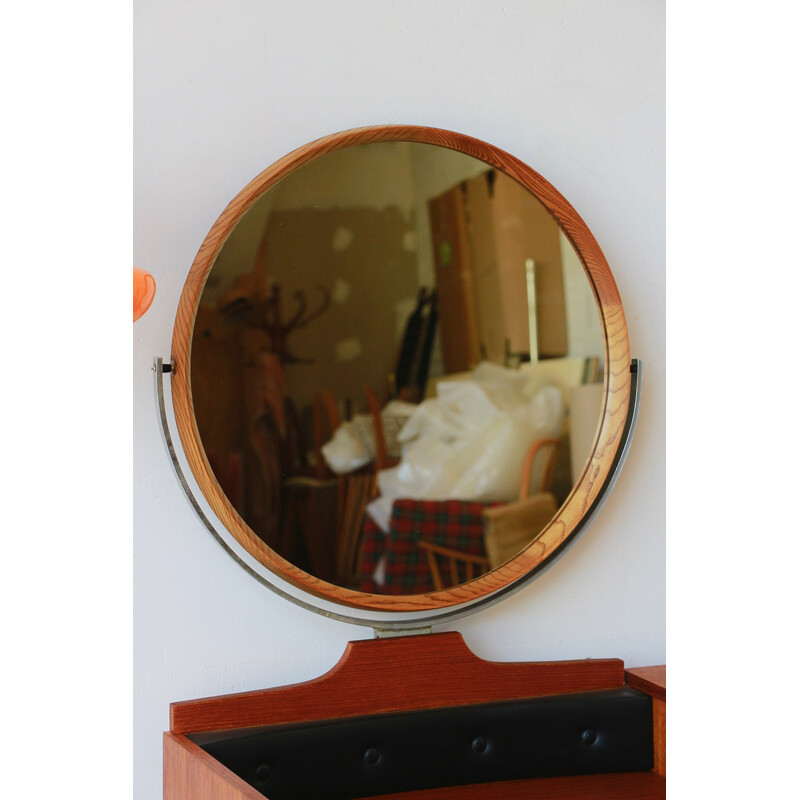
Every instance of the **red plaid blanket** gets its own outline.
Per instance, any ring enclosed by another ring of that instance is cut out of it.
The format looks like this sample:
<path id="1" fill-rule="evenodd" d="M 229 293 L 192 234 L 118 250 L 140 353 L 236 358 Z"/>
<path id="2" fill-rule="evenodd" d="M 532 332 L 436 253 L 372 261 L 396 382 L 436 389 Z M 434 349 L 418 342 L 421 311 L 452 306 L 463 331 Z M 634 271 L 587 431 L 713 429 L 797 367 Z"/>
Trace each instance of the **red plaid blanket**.
<path id="1" fill-rule="evenodd" d="M 438 545 L 474 555 L 485 556 L 482 512 L 488 505 L 481 503 L 455 500 L 431 501 L 401 499 L 394 501 L 390 523 L 390 533 L 386 536 L 370 517 L 366 517 L 362 535 L 361 590 L 379 594 L 417 594 L 434 590 L 425 552 L 415 544 L 419 540 L 426 540 Z M 376 585 L 372 577 L 381 555 L 386 556 L 385 582 L 383 586 Z"/>

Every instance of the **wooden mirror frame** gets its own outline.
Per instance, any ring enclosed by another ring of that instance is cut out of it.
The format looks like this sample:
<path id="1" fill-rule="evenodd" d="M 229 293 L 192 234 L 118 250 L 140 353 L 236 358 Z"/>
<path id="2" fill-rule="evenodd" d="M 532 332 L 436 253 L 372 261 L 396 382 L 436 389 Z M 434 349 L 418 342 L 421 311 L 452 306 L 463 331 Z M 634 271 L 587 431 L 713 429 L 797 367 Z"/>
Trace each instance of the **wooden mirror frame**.
<path id="1" fill-rule="evenodd" d="M 553 186 L 532 169 L 508 153 L 479 140 L 446 130 L 416 126 L 374 126 L 335 133 L 310 143 L 286 155 L 255 178 L 229 203 L 206 237 L 193 262 L 180 297 L 172 339 L 172 400 L 176 423 L 186 459 L 202 493 L 221 522 L 241 546 L 268 570 L 295 586 L 318 597 L 348 607 L 384 612 L 412 612 L 436 610 L 476 601 L 519 581 L 560 550 L 568 541 L 592 507 L 612 469 L 623 435 L 630 399 L 630 353 L 625 315 L 614 278 L 598 243 L 576 211 Z M 447 148 L 473 157 L 502 172 L 529 190 L 551 213 L 579 256 L 597 301 L 602 325 L 604 356 L 604 394 L 600 422 L 591 455 L 574 487 L 552 521 L 528 546 L 505 564 L 468 582 L 439 591 L 412 595 L 384 595 L 361 592 L 323 581 L 303 571 L 269 548 L 251 529 L 232 506 L 213 473 L 200 438 L 193 408 L 190 367 L 194 324 L 204 286 L 220 250 L 239 221 L 270 187 L 310 160 L 350 146 L 378 142 L 415 142 Z"/>

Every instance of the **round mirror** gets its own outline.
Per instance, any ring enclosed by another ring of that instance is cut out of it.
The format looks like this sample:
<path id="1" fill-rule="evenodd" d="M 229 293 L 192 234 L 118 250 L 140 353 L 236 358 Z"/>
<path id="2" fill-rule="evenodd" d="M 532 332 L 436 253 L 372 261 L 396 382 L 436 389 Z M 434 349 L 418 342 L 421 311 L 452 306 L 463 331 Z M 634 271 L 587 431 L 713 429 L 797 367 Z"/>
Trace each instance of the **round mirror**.
<path id="1" fill-rule="evenodd" d="M 531 572 L 565 545 L 600 493 L 620 443 L 630 392 L 627 329 L 614 280 L 597 243 L 573 208 L 539 174 L 499 149 L 462 135 L 429 128 L 385 126 L 339 133 L 300 148 L 263 172 L 232 201 L 208 234 L 193 264 L 181 298 L 173 337 L 173 401 L 180 438 L 195 479 L 218 517 L 239 543 L 265 567 L 308 592 L 340 604 L 381 611 L 418 611 L 460 604 L 494 593 Z"/>

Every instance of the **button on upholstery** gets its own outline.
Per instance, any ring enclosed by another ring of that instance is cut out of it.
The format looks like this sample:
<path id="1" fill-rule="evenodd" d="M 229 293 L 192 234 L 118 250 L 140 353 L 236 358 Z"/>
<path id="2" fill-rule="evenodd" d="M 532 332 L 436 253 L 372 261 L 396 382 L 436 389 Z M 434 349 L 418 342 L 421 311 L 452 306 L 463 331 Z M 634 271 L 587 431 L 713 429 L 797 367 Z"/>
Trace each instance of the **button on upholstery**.
<path id="1" fill-rule="evenodd" d="M 474 739 L 472 743 L 472 750 L 477 754 L 482 754 L 487 750 L 488 744 L 487 740 L 483 737 L 478 736 Z"/>

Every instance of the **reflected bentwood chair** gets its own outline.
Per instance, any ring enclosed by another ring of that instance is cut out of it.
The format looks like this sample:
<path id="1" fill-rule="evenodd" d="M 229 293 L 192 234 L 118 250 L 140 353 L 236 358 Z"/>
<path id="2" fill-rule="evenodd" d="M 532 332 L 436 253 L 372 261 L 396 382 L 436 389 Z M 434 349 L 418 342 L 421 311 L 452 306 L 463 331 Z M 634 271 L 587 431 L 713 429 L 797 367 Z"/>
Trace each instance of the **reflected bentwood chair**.
<path id="1" fill-rule="evenodd" d="M 557 512 L 557 502 L 550 490 L 555 472 L 561 441 L 554 438 L 537 440 L 528 450 L 523 467 L 519 499 L 515 502 L 484 510 L 484 537 L 487 556 L 492 569 L 496 568 L 515 556 L 540 534 Z M 536 458 L 542 452 L 541 475 L 537 491 L 529 495 L 531 478 L 535 471 Z"/>
<path id="2" fill-rule="evenodd" d="M 502 564 L 514 556 L 544 529 L 557 510 L 555 498 L 550 492 L 560 447 L 560 439 L 546 438 L 535 441 L 527 450 L 523 465 L 519 499 L 512 503 L 483 508 L 483 542 L 486 555 L 478 555 L 423 539 L 416 540 L 416 545 L 425 552 L 434 588 L 439 590 L 468 581 Z M 531 479 L 535 466 L 541 468 L 537 491 L 529 496 Z M 449 582 L 445 582 L 442 572 L 446 564 Z"/>

